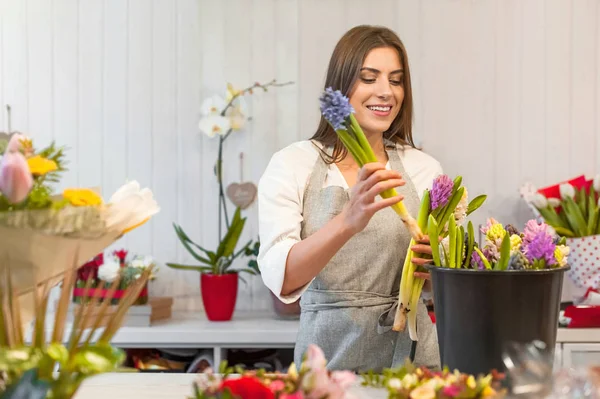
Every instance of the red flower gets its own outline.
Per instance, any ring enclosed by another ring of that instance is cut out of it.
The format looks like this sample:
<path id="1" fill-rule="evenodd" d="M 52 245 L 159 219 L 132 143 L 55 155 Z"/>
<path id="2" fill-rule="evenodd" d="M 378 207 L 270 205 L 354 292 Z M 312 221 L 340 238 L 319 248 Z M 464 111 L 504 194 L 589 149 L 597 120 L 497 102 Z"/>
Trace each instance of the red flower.
<path id="1" fill-rule="evenodd" d="M 83 265 L 79 268 L 78 273 L 78 280 L 87 281 L 90 277 L 93 279 L 97 279 L 98 268 L 103 264 L 103 254 L 101 253 L 94 258 Z"/>
<path id="2" fill-rule="evenodd" d="M 269 388 L 264 385 L 256 378 L 248 376 L 245 376 L 238 379 L 229 379 L 222 382 L 220 390 L 229 389 L 231 394 L 242 399 L 274 399 L 275 397 Z"/>
<path id="3" fill-rule="evenodd" d="M 115 250 L 113 253 L 119 260 L 119 262 L 123 268 L 124 264 L 125 266 L 125 260 L 128 253 L 128 251 L 123 249 L 119 250 Z"/>

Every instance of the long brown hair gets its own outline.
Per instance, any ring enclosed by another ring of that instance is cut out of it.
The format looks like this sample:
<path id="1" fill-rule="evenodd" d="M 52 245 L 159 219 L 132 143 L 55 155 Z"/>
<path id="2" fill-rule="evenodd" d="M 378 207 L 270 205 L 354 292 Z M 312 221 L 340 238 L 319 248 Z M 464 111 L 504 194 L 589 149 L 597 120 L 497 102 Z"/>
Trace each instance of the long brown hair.
<path id="1" fill-rule="evenodd" d="M 359 76 L 364 61 L 369 52 L 375 48 L 390 47 L 397 50 L 404 71 L 403 75 L 404 99 L 400 111 L 388 129 L 384 134 L 384 138 L 403 145 L 415 146 L 412 136 L 413 102 L 409 65 L 406 50 L 398 35 L 388 28 L 378 26 L 360 25 L 351 29 L 339 40 L 333 52 L 329 64 L 324 88 L 331 87 L 335 90 L 340 90 L 344 95 L 349 96 L 352 89 Z M 310 139 L 320 142 L 324 146 L 333 146 L 333 152 L 331 156 L 322 151 L 322 155 L 326 163 L 339 162 L 347 155 L 347 151 L 328 122 L 321 115 L 320 122 L 316 132 Z"/>

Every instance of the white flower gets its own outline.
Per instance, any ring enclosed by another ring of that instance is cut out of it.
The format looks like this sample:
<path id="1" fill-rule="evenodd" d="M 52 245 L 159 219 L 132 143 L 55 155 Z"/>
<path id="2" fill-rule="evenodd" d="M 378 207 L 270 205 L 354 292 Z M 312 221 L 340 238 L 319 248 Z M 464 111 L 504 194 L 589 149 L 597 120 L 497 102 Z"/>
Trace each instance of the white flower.
<path id="1" fill-rule="evenodd" d="M 140 269 L 145 269 L 153 265 L 154 263 L 153 258 L 149 256 L 146 256 L 142 257 L 137 257 L 132 260 L 129 266 Z"/>
<path id="2" fill-rule="evenodd" d="M 561 205 L 561 201 L 559 199 L 555 198 L 548 198 L 547 200 L 549 205 L 553 208 L 556 208 L 560 206 Z"/>
<path id="3" fill-rule="evenodd" d="M 415 385 L 416 385 L 418 381 L 418 377 L 416 375 L 412 374 L 406 374 L 402 380 L 401 382 L 404 389 L 409 389 Z"/>
<path id="4" fill-rule="evenodd" d="M 106 282 L 110 283 L 114 281 L 119 275 L 120 269 L 120 265 L 117 260 L 112 258 L 107 258 L 104 262 L 98 269 L 98 278 Z"/>
<path id="5" fill-rule="evenodd" d="M 523 199 L 528 203 L 532 202 L 531 201 L 532 196 L 536 194 L 537 193 L 537 189 L 536 188 L 533 184 L 528 182 L 523 185 L 520 189 L 520 194 Z"/>
<path id="6" fill-rule="evenodd" d="M 159 212 L 160 209 L 153 197 L 152 191 L 147 188 L 141 189 L 140 184 L 136 181 L 132 181 L 125 184 L 116 191 L 112 196 L 107 206 L 108 213 L 106 219 L 107 227 L 112 231 L 126 232 L 142 224 L 155 214 Z"/>
<path id="7" fill-rule="evenodd" d="M 572 198 L 575 196 L 575 191 L 574 187 L 570 184 L 568 183 L 564 183 L 559 186 L 559 188 L 560 194 L 562 199 L 565 199 L 569 197 Z"/>
<path id="8" fill-rule="evenodd" d="M 600 192 L 600 174 L 598 174 L 594 177 L 593 182 L 593 187 L 594 189 L 597 193 Z"/>
<path id="9" fill-rule="evenodd" d="M 203 116 L 219 116 L 226 106 L 227 102 L 221 97 L 217 95 L 211 97 L 204 100 L 201 106 L 201 112 Z"/>
<path id="10" fill-rule="evenodd" d="M 397 378 L 393 378 L 388 381 L 388 388 L 395 390 L 397 390 L 401 389 L 402 385 L 401 380 Z"/>
<path id="11" fill-rule="evenodd" d="M 456 208 L 455 207 L 454 215 L 457 225 L 462 225 L 466 219 L 467 215 L 468 205 L 468 193 L 466 187 L 464 187 L 464 191 L 463 195 Z"/>
<path id="12" fill-rule="evenodd" d="M 219 135 L 223 136 L 228 132 L 231 127 L 231 121 L 226 117 L 218 116 L 217 114 L 212 116 L 208 116 L 201 119 L 198 126 L 200 130 L 210 138 L 214 137 L 215 135 Z"/>
<path id="13" fill-rule="evenodd" d="M 536 208 L 541 209 L 546 208 L 548 205 L 548 200 L 545 196 L 540 193 L 537 193 L 530 197 L 531 202 Z"/>

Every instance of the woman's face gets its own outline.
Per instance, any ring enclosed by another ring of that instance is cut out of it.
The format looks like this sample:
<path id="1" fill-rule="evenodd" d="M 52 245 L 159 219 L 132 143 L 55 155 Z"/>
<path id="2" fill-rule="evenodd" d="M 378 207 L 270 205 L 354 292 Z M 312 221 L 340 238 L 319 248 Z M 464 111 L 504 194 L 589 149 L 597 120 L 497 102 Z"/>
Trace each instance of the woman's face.
<path id="1" fill-rule="evenodd" d="M 366 135 L 381 134 L 387 130 L 400 111 L 404 97 L 403 76 L 403 71 L 398 52 L 394 48 L 388 47 L 372 49 L 365 59 L 358 79 L 350 94 L 350 102 L 355 111 L 355 117 Z"/>

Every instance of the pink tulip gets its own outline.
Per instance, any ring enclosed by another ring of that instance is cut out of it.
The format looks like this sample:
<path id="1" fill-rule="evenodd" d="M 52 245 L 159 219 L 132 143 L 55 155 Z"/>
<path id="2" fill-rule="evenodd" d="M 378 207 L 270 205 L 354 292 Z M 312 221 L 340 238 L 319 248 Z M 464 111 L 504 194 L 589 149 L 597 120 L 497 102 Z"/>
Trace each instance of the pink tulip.
<path id="1" fill-rule="evenodd" d="M 26 199 L 33 185 L 33 180 L 25 157 L 19 152 L 6 152 L 3 158 L 0 167 L 0 192 L 7 198 L 10 203 L 14 204 L 19 203 Z"/>
<path id="2" fill-rule="evenodd" d="M 327 361 L 326 360 L 323 351 L 316 345 L 312 344 L 308 346 L 306 354 L 306 365 L 309 369 L 314 371 L 324 369 L 326 366 Z"/>
<path id="3" fill-rule="evenodd" d="M 6 153 L 11 152 L 18 152 L 22 150 L 23 146 L 21 142 L 23 140 L 27 137 L 23 135 L 18 133 L 14 133 L 11 137 L 6 148 Z"/>

